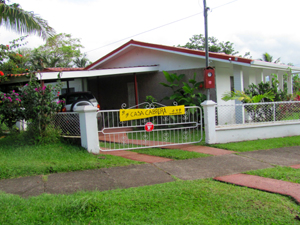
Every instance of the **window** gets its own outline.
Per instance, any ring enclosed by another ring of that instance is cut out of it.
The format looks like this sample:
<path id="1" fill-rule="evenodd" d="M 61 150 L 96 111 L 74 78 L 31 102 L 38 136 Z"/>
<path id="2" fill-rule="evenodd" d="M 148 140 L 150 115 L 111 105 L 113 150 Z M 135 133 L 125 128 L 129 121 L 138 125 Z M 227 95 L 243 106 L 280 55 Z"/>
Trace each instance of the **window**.
<path id="1" fill-rule="evenodd" d="M 61 90 L 61 94 L 66 94 L 67 92 L 67 88 L 62 88 Z M 75 92 L 75 88 L 69 88 L 69 93 Z"/>
<path id="2" fill-rule="evenodd" d="M 230 76 L 230 88 L 231 92 L 234 92 L 234 77 L 232 76 Z"/>

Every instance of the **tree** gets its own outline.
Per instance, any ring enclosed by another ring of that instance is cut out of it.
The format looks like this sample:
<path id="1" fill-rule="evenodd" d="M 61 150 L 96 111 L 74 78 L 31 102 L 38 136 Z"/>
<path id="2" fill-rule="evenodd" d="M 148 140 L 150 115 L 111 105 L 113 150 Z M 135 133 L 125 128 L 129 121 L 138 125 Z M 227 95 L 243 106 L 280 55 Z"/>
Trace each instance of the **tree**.
<path id="1" fill-rule="evenodd" d="M 0 0 L 0 26 L 4 26 L 8 29 L 13 30 L 21 34 L 36 34 L 41 37 L 45 40 L 55 34 L 55 32 L 53 28 L 49 26 L 47 21 L 38 16 L 32 12 L 29 12 L 22 9 L 20 5 L 15 3 L 10 5 L 6 4 L 4 0 Z"/>
<path id="2" fill-rule="evenodd" d="M 74 61 L 73 59 L 73 64 L 74 62 L 75 67 L 82 68 L 86 67 L 91 64 L 91 62 L 86 56 L 86 54 L 82 54 L 84 55 L 80 58 L 81 57 L 77 57 Z"/>
<path id="3" fill-rule="evenodd" d="M 219 42 L 217 38 L 213 37 L 208 37 L 208 51 L 211 52 L 222 52 L 226 54 L 233 55 L 238 54 L 238 51 L 235 51 L 234 46 L 233 48 L 233 43 L 229 42 L 230 41 L 224 42 Z M 189 39 L 190 41 L 186 43 L 186 44 L 182 46 L 178 45 L 178 47 L 182 47 L 192 49 L 205 51 L 205 36 L 202 34 L 199 35 L 193 35 L 193 37 Z"/>
<path id="4" fill-rule="evenodd" d="M 269 53 L 265 52 L 266 53 L 262 54 L 262 58 L 258 60 L 264 61 L 267 62 L 280 63 L 278 62 L 280 62 L 280 58 L 278 58 L 273 62 L 273 55 L 272 57 Z"/>
<path id="5" fill-rule="evenodd" d="M 82 54 L 80 49 L 83 47 L 80 42 L 80 39 L 76 38 L 72 38 L 71 34 L 60 33 L 50 38 L 46 42 L 46 44 L 39 47 L 33 50 L 31 56 L 29 60 L 29 64 L 36 70 L 41 70 L 47 67 L 73 67 L 77 65 L 80 60 L 85 61 L 86 60 L 85 64 L 90 61 Z"/>
<path id="6" fill-rule="evenodd" d="M 9 80 L 8 79 L 8 75 L 13 74 L 27 73 L 30 69 L 26 64 L 26 63 L 28 59 L 28 55 L 24 55 L 20 50 L 19 47 L 23 46 L 27 43 L 23 40 L 28 36 L 24 36 L 9 42 L 9 45 L 0 44 L 0 82 Z"/>

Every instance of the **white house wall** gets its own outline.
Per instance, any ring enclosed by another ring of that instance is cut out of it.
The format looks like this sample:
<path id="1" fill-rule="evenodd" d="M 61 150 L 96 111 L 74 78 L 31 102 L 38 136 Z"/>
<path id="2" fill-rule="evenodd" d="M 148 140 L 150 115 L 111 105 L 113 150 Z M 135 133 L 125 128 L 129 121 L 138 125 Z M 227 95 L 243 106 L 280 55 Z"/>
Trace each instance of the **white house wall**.
<path id="1" fill-rule="evenodd" d="M 134 49 L 122 55 L 118 58 L 108 62 L 101 65 L 101 68 L 127 67 L 147 65 L 152 65 L 159 64 L 159 71 L 181 70 L 197 68 L 205 68 L 205 60 L 197 58 L 185 56 L 180 55 L 172 53 L 142 48 L 134 48 Z"/>
<path id="2" fill-rule="evenodd" d="M 82 85 L 82 81 L 81 80 L 83 79 L 73 79 L 75 80 L 70 80 L 69 83 L 69 88 L 74 88 L 74 89 L 76 92 L 81 91 L 83 91 Z M 62 88 L 64 88 L 62 89 L 67 88 L 67 83 L 66 81 L 62 81 L 63 85 Z M 47 85 L 51 84 L 53 86 L 57 84 L 56 82 L 52 82 L 48 83 L 48 82 L 44 84 Z"/>
<path id="3" fill-rule="evenodd" d="M 226 67 L 226 64 L 220 63 L 216 63 L 216 92 L 218 105 L 230 105 L 234 104 L 234 101 L 230 100 L 231 101 L 226 101 L 222 100 L 223 95 L 229 91 L 230 91 L 230 76 L 233 76 L 233 72 L 232 67 Z M 222 125 L 235 121 L 235 115 L 234 108 L 232 111 L 232 107 L 229 107 L 227 111 L 217 112 L 218 118 L 218 124 L 224 124 Z"/>

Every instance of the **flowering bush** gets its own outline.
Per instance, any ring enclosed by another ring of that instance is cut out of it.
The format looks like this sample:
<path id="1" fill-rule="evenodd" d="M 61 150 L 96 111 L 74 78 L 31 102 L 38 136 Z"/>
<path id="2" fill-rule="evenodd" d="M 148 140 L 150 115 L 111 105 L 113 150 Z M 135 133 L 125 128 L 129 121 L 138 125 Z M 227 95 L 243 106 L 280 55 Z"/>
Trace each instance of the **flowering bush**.
<path id="1" fill-rule="evenodd" d="M 2 118 L 0 122 L 5 124 L 5 125 L 11 129 L 14 124 L 19 120 L 22 120 L 23 118 L 23 112 L 21 104 L 21 99 L 19 95 L 19 94 L 14 91 L 10 94 L 1 93 L 0 96 L 0 113 L 2 116 Z"/>
<path id="2" fill-rule="evenodd" d="M 61 88 L 61 83 L 59 83 L 53 87 L 50 85 L 46 86 L 42 86 L 39 82 L 35 81 L 31 81 L 20 89 L 22 96 L 22 104 L 25 109 L 24 112 L 24 119 L 28 121 L 32 121 L 32 122 L 41 136 L 46 129 L 47 125 L 51 123 L 53 115 L 61 109 L 64 102 L 62 101 L 54 101 Z"/>
<path id="3" fill-rule="evenodd" d="M 3 122 L 11 129 L 16 121 L 24 119 L 32 124 L 39 136 L 43 136 L 45 131 L 47 127 L 51 122 L 52 116 L 61 108 L 65 101 L 60 101 L 56 102 L 55 99 L 57 94 L 61 88 L 61 83 L 59 83 L 53 87 L 51 85 L 43 86 L 35 80 L 33 80 L 19 89 L 19 94 L 14 91 L 10 94 L 6 94 L 2 93 L 0 96 L 2 100 L 0 104 L 0 112 L 4 117 L 1 122 Z"/>

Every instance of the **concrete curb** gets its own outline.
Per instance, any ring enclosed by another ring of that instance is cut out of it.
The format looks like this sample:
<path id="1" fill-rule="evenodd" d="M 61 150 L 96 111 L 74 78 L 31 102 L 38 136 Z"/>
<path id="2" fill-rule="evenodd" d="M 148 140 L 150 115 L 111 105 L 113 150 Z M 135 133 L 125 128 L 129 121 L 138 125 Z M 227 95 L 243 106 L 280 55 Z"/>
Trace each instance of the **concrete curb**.
<path id="1" fill-rule="evenodd" d="M 215 177 L 214 180 L 220 181 L 237 185 L 242 186 L 250 187 L 251 188 L 269 192 L 276 193 L 293 197 L 299 204 L 300 202 L 300 184 L 284 181 L 268 178 L 245 174 L 234 174 L 232 175 L 225 176 L 219 177 Z"/>

